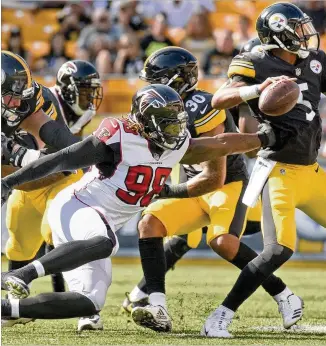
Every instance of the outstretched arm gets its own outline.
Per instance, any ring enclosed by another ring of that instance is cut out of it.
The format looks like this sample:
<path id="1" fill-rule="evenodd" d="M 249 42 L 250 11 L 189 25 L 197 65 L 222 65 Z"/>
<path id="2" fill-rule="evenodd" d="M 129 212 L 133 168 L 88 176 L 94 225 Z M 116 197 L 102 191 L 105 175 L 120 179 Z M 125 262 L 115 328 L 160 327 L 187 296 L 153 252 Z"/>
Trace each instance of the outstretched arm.
<path id="1" fill-rule="evenodd" d="M 243 153 L 253 150 L 260 147 L 269 147 L 274 145 L 276 140 L 272 127 L 267 123 L 259 124 L 259 131 L 253 134 L 231 133 L 225 133 L 212 137 L 205 138 L 205 137 L 193 139 L 192 138 L 188 149 L 181 161 L 181 163 L 192 164 L 210 160 L 215 157 Z"/>
<path id="2" fill-rule="evenodd" d="M 225 134 L 218 135 L 214 137 L 205 137 L 193 139 L 191 140 L 190 145 L 184 157 L 182 158 L 181 163 L 190 164 L 200 163 L 201 162 L 211 160 L 215 157 L 220 156 L 227 156 L 225 155 L 244 153 L 253 150 L 262 146 L 261 140 L 258 134 L 223 133 Z"/>
<path id="3" fill-rule="evenodd" d="M 89 136 L 84 140 L 53 154 L 45 156 L 38 160 L 33 162 L 14 173 L 9 175 L 2 180 L 3 184 L 12 189 L 17 186 L 27 182 L 36 180 L 57 172 L 74 170 L 86 167 L 103 162 L 108 162 L 114 159 L 114 153 L 110 148 L 94 136 Z"/>

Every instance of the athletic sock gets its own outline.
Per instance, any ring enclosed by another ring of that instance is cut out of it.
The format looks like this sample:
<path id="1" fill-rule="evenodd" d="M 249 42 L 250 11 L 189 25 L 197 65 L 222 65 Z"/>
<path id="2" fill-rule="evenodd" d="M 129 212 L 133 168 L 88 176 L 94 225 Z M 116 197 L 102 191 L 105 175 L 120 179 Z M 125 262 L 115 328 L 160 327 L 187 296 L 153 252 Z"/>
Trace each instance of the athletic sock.
<path id="1" fill-rule="evenodd" d="M 97 236 L 87 240 L 72 241 L 61 245 L 37 260 L 20 269 L 16 270 L 8 275 L 13 274 L 24 281 L 27 284 L 38 277 L 46 275 L 58 273 L 74 269 L 84 264 L 97 260 L 108 257 L 111 255 L 113 247 L 113 242 L 109 238 L 102 236 Z"/>
<path id="2" fill-rule="evenodd" d="M 240 242 L 238 253 L 230 263 L 236 266 L 242 270 L 252 260 L 258 256 L 258 254 L 244 243 Z M 285 283 L 279 278 L 272 274 L 262 283 L 262 287 L 272 296 L 276 295 L 283 291 L 286 287 Z"/>
<path id="3" fill-rule="evenodd" d="M 5 316 L 40 319 L 60 319 L 77 317 L 92 316 L 97 312 L 93 302 L 85 296 L 76 292 L 64 292 L 62 293 L 46 293 L 40 294 L 34 297 L 18 300 L 19 304 L 17 311 L 14 316 L 13 311 L 11 311 L 8 316 L 8 305 L 10 305 L 10 309 L 13 310 L 13 306 L 12 301 L 4 300 L 2 302 L 2 312 Z"/>
<path id="4" fill-rule="evenodd" d="M 178 261 L 192 248 L 188 246 L 186 237 L 175 236 L 170 239 L 164 243 L 164 250 L 166 262 L 166 272 L 173 268 Z M 147 289 L 145 277 L 144 276 L 137 285 L 138 289 L 142 292 L 138 295 L 144 297 L 143 294 L 147 294 Z M 138 291 L 134 289 L 131 293 L 135 290 L 136 293 Z"/>
<path id="5" fill-rule="evenodd" d="M 18 269 L 23 267 L 29 264 L 33 259 L 31 260 L 19 261 L 9 260 L 8 263 L 8 270 L 10 271 Z"/>
<path id="6" fill-rule="evenodd" d="M 255 292 L 262 283 L 266 277 L 250 262 L 241 272 L 235 284 L 227 296 L 224 300 L 221 305 L 235 312 L 239 307 L 251 294 Z"/>
<path id="7" fill-rule="evenodd" d="M 129 297 L 129 298 L 131 302 L 135 302 L 148 297 L 148 294 L 138 288 L 138 286 L 135 286 L 133 290 L 130 292 Z"/>
<path id="8" fill-rule="evenodd" d="M 166 263 L 163 244 L 163 237 L 155 237 L 153 238 L 149 238 L 139 239 L 139 248 L 144 276 L 147 283 L 147 290 L 149 295 L 152 293 L 165 293 L 165 281 Z"/>
<path id="9" fill-rule="evenodd" d="M 283 300 L 287 298 L 289 296 L 293 294 L 293 293 L 288 287 L 284 287 L 286 288 L 281 292 L 273 296 L 274 300 L 278 303 Z"/>

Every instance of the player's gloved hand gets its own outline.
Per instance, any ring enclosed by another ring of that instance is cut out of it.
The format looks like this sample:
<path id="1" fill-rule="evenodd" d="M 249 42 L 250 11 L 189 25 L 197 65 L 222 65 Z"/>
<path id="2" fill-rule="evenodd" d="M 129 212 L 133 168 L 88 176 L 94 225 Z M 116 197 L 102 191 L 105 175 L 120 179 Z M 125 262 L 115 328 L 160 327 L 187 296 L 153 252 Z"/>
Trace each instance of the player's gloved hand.
<path id="1" fill-rule="evenodd" d="M 187 183 L 183 183 L 175 185 L 170 185 L 166 184 L 164 185 L 161 191 L 157 196 L 156 194 L 156 199 L 178 198 L 189 198 Z"/>
<path id="2" fill-rule="evenodd" d="M 12 190 L 11 189 L 6 183 L 3 178 L 2 180 L 1 178 L 1 206 L 6 202 L 10 195 Z"/>
<path id="3" fill-rule="evenodd" d="M 9 164 L 16 167 L 21 167 L 22 161 L 24 157 L 28 150 L 28 149 L 16 143 L 12 138 L 8 138 L 4 135 L 2 133 L 1 137 L 2 151 L 2 164 Z"/>
<path id="4" fill-rule="evenodd" d="M 264 123 L 258 125 L 259 132 L 258 130 L 257 134 L 261 142 L 261 147 L 266 148 L 264 147 L 269 147 L 273 146 L 276 142 L 276 137 L 274 132 L 269 122 L 264 122 Z"/>

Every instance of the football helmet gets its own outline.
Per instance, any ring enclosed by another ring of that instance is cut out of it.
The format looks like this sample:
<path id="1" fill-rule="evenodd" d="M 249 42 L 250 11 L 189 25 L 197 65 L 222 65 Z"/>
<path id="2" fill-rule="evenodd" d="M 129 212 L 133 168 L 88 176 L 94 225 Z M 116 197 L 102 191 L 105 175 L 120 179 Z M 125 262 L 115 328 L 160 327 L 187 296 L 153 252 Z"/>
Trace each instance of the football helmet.
<path id="1" fill-rule="evenodd" d="M 149 56 L 146 61 L 143 69 L 140 73 L 140 79 L 141 79 L 152 84 L 157 83 L 167 85 L 171 87 L 181 95 L 185 92 L 190 91 L 197 87 L 198 79 L 198 62 L 195 56 L 185 49 L 178 47 L 167 47 L 158 50 Z"/>
<path id="2" fill-rule="evenodd" d="M 100 79 L 99 74 L 93 65 L 87 61 L 77 60 L 73 60 L 65 63 L 61 66 L 57 74 L 56 81 L 56 89 L 63 99 L 73 111 L 76 115 L 81 116 L 86 110 L 91 109 L 98 110 L 103 98 L 103 91 Z"/>
<path id="3" fill-rule="evenodd" d="M 312 19 L 303 12 L 296 6 L 290 3 L 276 3 L 264 9 L 257 19 L 256 28 L 260 41 L 265 45 L 275 45 L 275 48 L 281 48 L 289 52 L 296 54 L 301 58 L 307 58 L 310 52 L 318 52 L 320 41 L 319 35 L 313 26 Z"/>
<path id="4" fill-rule="evenodd" d="M 242 47 L 239 53 L 250 52 L 256 47 L 262 44 L 259 39 L 258 37 L 251 39 L 245 43 Z"/>
<path id="5" fill-rule="evenodd" d="M 33 96 L 34 92 L 34 87 L 30 70 L 25 60 L 18 55 L 8 51 L 1 51 L 1 96 L 2 94 L 1 103 L 1 116 L 5 118 L 7 122 L 13 126 L 20 122 L 25 115 L 29 110 L 29 105 L 26 104 L 12 107 L 11 104 L 13 99 L 18 99 L 22 101 Z M 9 98 L 4 99 L 7 95 Z"/>
<path id="6" fill-rule="evenodd" d="M 183 102 L 178 93 L 169 86 L 158 84 L 154 84 L 141 88 L 134 96 L 132 102 L 131 112 L 129 117 L 130 121 L 138 125 L 143 136 L 160 148 L 172 150 L 177 150 L 182 146 L 188 135 L 186 128 L 188 116 L 185 111 Z"/>

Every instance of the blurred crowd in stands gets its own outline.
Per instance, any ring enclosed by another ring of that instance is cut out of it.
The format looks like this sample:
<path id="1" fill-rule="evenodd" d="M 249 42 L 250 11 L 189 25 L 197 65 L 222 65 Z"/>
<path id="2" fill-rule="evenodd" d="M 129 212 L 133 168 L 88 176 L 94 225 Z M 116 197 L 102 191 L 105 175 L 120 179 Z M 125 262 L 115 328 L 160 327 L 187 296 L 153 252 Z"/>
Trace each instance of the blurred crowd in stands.
<path id="1" fill-rule="evenodd" d="M 218 77 L 225 77 L 227 69 L 232 57 L 236 55 L 243 44 L 249 39 L 255 36 L 254 30 L 255 12 L 246 5 L 256 2 L 239 0 L 228 2 L 243 8 L 242 13 L 238 13 L 235 17 L 229 16 L 230 21 L 229 25 L 214 25 L 214 21 L 227 20 L 227 16 L 218 13 L 221 0 L 167 0 L 161 1 L 139 0 L 121 0 L 107 1 L 103 0 L 57 1 L 28 1 L 2 0 L 2 8 L 13 8 L 30 11 L 34 13 L 44 10 L 56 10 L 54 18 L 55 28 L 49 38 L 44 54 L 32 59 L 30 50 L 24 44 L 24 38 L 25 32 L 17 25 L 7 25 L 8 37 L 4 47 L 21 55 L 30 63 L 33 71 L 47 75 L 55 74 L 61 64 L 65 61 L 72 58 L 86 59 L 95 64 L 101 75 L 110 73 L 130 75 L 136 75 L 142 68 L 145 60 L 151 53 L 160 48 L 171 45 L 176 45 L 186 48 L 198 57 L 200 64 L 200 74 Z M 322 35 L 326 35 L 326 1 L 311 1 L 294 1 L 308 14 L 313 17 L 316 28 Z M 34 43 L 33 50 L 42 47 L 44 42 Z M 2 22 L 6 24 L 6 16 Z"/>

